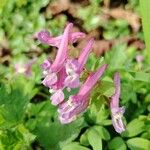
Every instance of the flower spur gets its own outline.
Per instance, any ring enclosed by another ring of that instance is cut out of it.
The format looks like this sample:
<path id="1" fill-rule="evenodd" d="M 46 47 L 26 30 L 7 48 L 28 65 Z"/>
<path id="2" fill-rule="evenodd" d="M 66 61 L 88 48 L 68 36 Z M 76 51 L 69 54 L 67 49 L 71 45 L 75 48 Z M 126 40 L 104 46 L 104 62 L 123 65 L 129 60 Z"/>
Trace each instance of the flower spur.
<path id="1" fill-rule="evenodd" d="M 123 107 L 119 107 L 119 103 L 120 91 L 120 77 L 119 73 L 115 73 L 114 77 L 115 91 L 114 95 L 111 98 L 110 107 L 111 111 L 112 123 L 116 131 L 116 132 L 121 133 L 124 131 L 125 131 L 125 127 L 123 123 L 123 120 L 122 120 L 124 112 L 125 112 L 125 108 Z"/>

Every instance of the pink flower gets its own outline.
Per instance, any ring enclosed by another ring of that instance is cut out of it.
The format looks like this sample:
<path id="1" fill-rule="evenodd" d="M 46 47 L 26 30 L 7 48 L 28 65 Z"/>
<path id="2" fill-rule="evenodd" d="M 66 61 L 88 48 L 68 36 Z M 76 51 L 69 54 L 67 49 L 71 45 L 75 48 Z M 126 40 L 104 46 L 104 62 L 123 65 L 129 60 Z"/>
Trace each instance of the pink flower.
<path id="1" fill-rule="evenodd" d="M 85 34 L 79 32 L 71 33 L 71 28 L 72 30 L 73 24 L 71 23 L 69 24 L 68 24 L 64 31 L 63 35 L 55 38 L 51 38 L 49 33 L 47 31 L 43 31 L 38 34 L 40 40 L 46 43 L 57 45 L 58 49 L 56 57 L 54 61 L 45 60 L 43 64 L 41 66 L 43 70 L 43 73 L 44 79 L 42 82 L 44 85 L 50 89 L 52 104 L 57 105 L 63 101 L 64 99 L 63 89 L 67 87 L 70 88 L 75 88 L 79 86 L 80 84 L 80 79 L 79 81 L 80 73 L 81 73 L 86 62 L 92 46 L 94 41 L 92 38 L 87 45 L 83 50 L 80 55 L 78 59 L 68 59 L 68 46 L 69 42 L 74 42 L 79 38 L 84 36 Z"/>
<path id="2" fill-rule="evenodd" d="M 59 78 L 58 80 L 58 72 L 63 68 L 67 55 L 69 35 L 71 29 L 73 25 L 70 22 L 70 25 L 69 23 L 65 29 L 64 34 L 63 33 L 62 38 L 59 49 L 58 50 L 55 60 L 52 62 L 48 61 L 50 60 L 45 60 L 43 64 L 41 65 L 43 70 L 43 74 L 45 77 L 43 81 L 42 82 L 44 85 L 50 88 L 57 82 L 58 82 Z"/>
<path id="3" fill-rule="evenodd" d="M 87 97 L 82 96 L 78 95 L 74 95 L 76 96 L 70 96 L 68 101 L 64 102 L 60 104 L 58 110 L 60 122 L 63 124 L 67 124 L 72 122 L 72 121 L 76 120 L 76 119 L 79 114 L 84 112 L 88 106 L 89 104 L 89 98 Z"/>
<path id="4" fill-rule="evenodd" d="M 139 63 L 141 63 L 144 59 L 145 58 L 141 55 L 137 55 L 136 57 L 136 61 Z"/>
<path id="5" fill-rule="evenodd" d="M 64 82 L 66 75 L 64 65 L 65 61 L 67 57 L 68 46 L 69 36 L 71 30 L 73 26 L 73 25 L 71 22 L 70 25 L 69 23 L 65 29 L 64 34 L 62 35 L 59 47 L 55 60 L 52 62 L 48 61 L 50 60 L 45 60 L 43 64 L 41 66 L 43 70 L 43 74 L 45 78 L 44 79 L 42 82 L 45 86 L 49 88 L 52 95 L 51 97 L 52 103 L 53 105 L 57 105 L 63 101 L 64 99 L 64 95 L 63 90 L 64 86 Z"/>
<path id="6" fill-rule="evenodd" d="M 61 41 L 63 37 L 62 35 L 61 35 L 57 37 L 51 37 L 49 32 L 45 30 L 44 30 L 40 32 L 39 32 L 37 37 L 40 42 L 47 44 L 51 46 L 55 46 L 55 47 L 59 48 Z M 75 43 L 79 38 L 83 38 L 85 37 L 85 33 L 81 32 L 73 32 L 75 33 L 70 33 L 69 38 L 69 43 Z"/>
<path id="7" fill-rule="evenodd" d="M 23 74 L 28 77 L 29 76 L 31 76 L 32 72 L 32 66 L 35 62 L 37 60 L 34 59 L 32 60 L 31 60 L 27 63 L 25 63 L 21 62 L 14 65 L 16 75 L 17 74 Z"/>
<path id="8" fill-rule="evenodd" d="M 119 103 L 120 91 L 120 77 L 119 73 L 115 73 L 114 77 L 115 91 L 114 95 L 111 98 L 110 107 L 111 111 L 112 123 L 116 131 L 116 132 L 121 133 L 124 131 L 125 131 L 125 126 L 124 126 L 122 118 L 125 111 L 125 108 L 123 107 L 119 107 Z"/>
<path id="9" fill-rule="evenodd" d="M 62 68 L 67 57 L 68 46 L 69 40 L 69 35 L 71 30 L 73 26 L 73 24 L 71 23 L 69 24 L 68 24 L 64 31 L 64 33 L 62 37 L 60 45 L 55 59 L 51 66 L 51 70 L 54 72 L 57 72 Z"/>
<path id="10" fill-rule="evenodd" d="M 52 61 L 51 63 L 49 60 L 45 60 L 42 65 L 41 64 L 42 69 L 46 71 L 47 70 L 48 71 L 50 69 Z"/>
<path id="11" fill-rule="evenodd" d="M 61 103 L 64 99 L 64 95 L 63 91 L 64 87 L 64 81 L 66 77 L 66 75 L 65 68 L 63 68 L 59 71 L 58 75 L 58 79 L 56 83 L 55 81 L 55 84 L 51 85 L 49 92 L 52 94 L 50 98 L 52 102 L 53 105 L 57 105 Z"/>
<path id="12" fill-rule="evenodd" d="M 53 105 L 57 105 L 61 103 L 64 99 L 64 94 L 62 90 L 61 89 L 54 91 L 54 92 L 51 97 L 51 100 Z"/>
<path id="13" fill-rule="evenodd" d="M 80 86 L 80 75 L 83 70 L 84 66 L 87 61 L 89 55 L 91 51 L 92 46 L 93 46 L 94 41 L 92 38 L 87 44 L 85 48 L 82 51 L 78 59 L 68 59 L 66 63 L 66 70 L 67 76 L 65 80 L 65 86 L 69 87 L 70 88 L 76 88 Z"/>
<path id="14" fill-rule="evenodd" d="M 44 86 L 45 85 L 47 87 L 51 88 L 51 86 L 55 84 L 58 80 L 56 73 L 50 73 L 49 75 L 48 73 L 42 82 Z"/>
<path id="15" fill-rule="evenodd" d="M 58 110 L 59 116 L 59 120 L 60 118 L 61 123 L 66 124 L 71 122 L 75 120 L 78 115 L 84 111 L 85 111 L 89 104 L 89 96 L 92 89 L 97 82 L 98 80 L 103 74 L 107 67 L 107 65 L 104 65 L 98 69 L 95 73 L 93 73 L 89 76 L 85 82 L 81 87 L 77 95 L 71 96 L 70 96 L 68 101 L 65 101 L 60 104 Z"/>

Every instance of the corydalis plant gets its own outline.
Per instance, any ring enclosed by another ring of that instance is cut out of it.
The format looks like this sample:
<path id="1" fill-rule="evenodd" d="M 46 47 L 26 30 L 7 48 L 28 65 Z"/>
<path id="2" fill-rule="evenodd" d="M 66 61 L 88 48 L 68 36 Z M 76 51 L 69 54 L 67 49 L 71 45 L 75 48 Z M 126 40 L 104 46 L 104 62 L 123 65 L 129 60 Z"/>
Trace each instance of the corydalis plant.
<path id="1" fill-rule="evenodd" d="M 50 35 L 45 31 L 41 31 L 38 35 L 39 40 L 47 44 L 52 45 L 57 45 L 58 49 L 56 57 L 54 61 L 45 60 L 43 64 L 42 64 L 44 79 L 42 82 L 44 85 L 48 87 L 51 94 L 51 98 L 52 102 L 53 105 L 57 105 L 61 103 L 64 99 L 64 95 L 63 90 L 66 88 L 70 90 L 74 88 L 78 88 L 80 85 L 80 75 L 88 58 L 88 56 L 91 50 L 94 40 L 92 39 L 88 42 L 86 46 L 81 52 L 80 56 L 78 58 L 70 59 L 68 53 L 68 48 L 69 42 L 72 43 L 76 41 L 77 41 L 77 39 L 82 37 L 83 38 L 85 34 L 81 32 L 77 32 L 73 33 L 71 31 L 73 24 L 71 23 L 66 26 L 63 35 L 55 38 L 50 37 Z M 58 43 L 60 44 L 55 44 Z"/>
<path id="2" fill-rule="evenodd" d="M 114 78 L 115 91 L 114 95 L 111 98 L 110 107 L 111 111 L 112 123 L 116 131 L 116 132 L 121 133 L 124 131 L 125 131 L 125 127 L 123 123 L 123 120 L 122 120 L 124 112 L 125 112 L 125 108 L 123 107 L 119 107 L 120 90 L 120 77 L 119 73 L 115 73 Z"/>
<path id="3" fill-rule="evenodd" d="M 62 124 L 66 124 L 71 122 L 75 120 L 80 114 L 86 110 L 89 105 L 90 98 L 90 94 L 93 88 L 99 79 L 105 71 L 107 67 L 106 63 L 95 72 L 91 73 L 83 84 L 81 84 L 80 79 L 81 74 L 84 72 L 84 67 L 86 63 L 94 42 L 93 38 L 88 41 L 86 45 L 81 52 L 78 58 L 70 58 L 68 54 L 68 45 L 74 43 L 80 38 L 84 38 L 85 34 L 81 32 L 71 32 L 73 25 L 71 22 L 66 27 L 64 31 L 63 35 L 56 37 L 51 37 L 48 31 L 42 31 L 38 33 L 38 38 L 42 43 L 57 47 L 58 49 L 55 60 L 53 61 L 49 60 L 45 60 L 42 65 L 44 80 L 41 82 L 47 87 L 48 87 L 51 94 L 50 100 L 53 105 L 58 105 L 58 111 L 59 119 Z M 123 108 L 119 108 L 118 103 L 119 103 L 120 87 L 120 81 L 119 76 L 117 73 L 114 80 L 116 88 L 115 94 L 111 97 L 111 109 L 113 124 L 117 132 L 121 133 L 124 129 L 122 121 Z M 68 90 L 68 94 L 73 88 L 80 88 L 77 94 L 69 96 L 68 100 L 65 100 L 64 91 L 65 89 Z"/>
<path id="4" fill-rule="evenodd" d="M 50 88 L 50 91 L 52 95 L 52 104 L 57 105 L 63 101 L 64 97 L 63 91 L 62 91 L 64 87 L 63 84 L 66 74 L 64 68 L 65 70 L 64 65 L 67 57 L 68 45 L 69 39 L 69 35 L 71 31 L 73 25 L 71 24 L 69 24 L 65 29 L 64 33 L 63 33 L 57 53 L 55 60 L 53 62 L 51 61 L 46 60 L 42 65 L 43 71 L 44 69 L 43 73 L 45 76 L 44 80 L 42 82 L 44 85 Z M 39 40 L 41 37 L 41 33 L 39 33 Z"/>

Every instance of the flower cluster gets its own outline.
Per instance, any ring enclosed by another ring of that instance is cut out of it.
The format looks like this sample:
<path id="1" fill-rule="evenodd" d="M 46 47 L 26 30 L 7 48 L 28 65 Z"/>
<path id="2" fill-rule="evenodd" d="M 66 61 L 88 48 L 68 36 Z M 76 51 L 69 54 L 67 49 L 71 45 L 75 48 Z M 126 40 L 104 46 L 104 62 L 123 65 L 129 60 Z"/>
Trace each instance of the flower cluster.
<path id="1" fill-rule="evenodd" d="M 103 74 L 107 68 L 107 64 L 102 65 L 100 68 L 98 68 L 96 72 L 91 73 L 83 84 L 81 84 L 80 78 L 81 74 L 84 70 L 84 67 L 86 63 L 94 42 L 94 39 L 92 38 L 87 42 L 86 46 L 82 49 L 80 54 L 78 58 L 69 58 L 68 51 L 68 45 L 73 43 L 77 41 L 78 39 L 86 37 L 85 36 L 85 34 L 81 32 L 71 32 L 73 25 L 72 23 L 69 23 L 66 27 L 64 31 L 63 35 L 56 37 L 51 37 L 48 31 L 42 31 L 38 33 L 38 38 L 41 42 L 58 48 L 58 50 L 54 61 L 49 60 L 45 60 L 44 62 L 41 66 L 43 70 L 43 72 L 44 80 L 42 81 L 43 85 L 49 88 L 49 92 L 51 93 L 51 97 L 50 98 L 53 105 L 58 106 L 58 109 L 59 119 L 61 123 L 66 124 L 71 122 L 74 121 L 79 114 L 85 111 L 89 104 L 89 96 L 92 89 Z M 74 95 L 70 95 L 68 100 L 65 100 L 64 90 L 66 89 L 70 91 L 75 88 L 79 88 L 78 94 Z M 114 121 L 115 116 L 120 115 L 121 113 L 120 109 L 118 110 L 119 109 L 113 106 L 115 105 L 111 105 L 112 109 L 114 109 L 114 111 L 112 111 L 112 116 Z M 116 94 L 112 97 L 112 103 L 117 99 L 117 103 L 119 98 L 113 98 L 114 97 L 116 97 Z M 119 97 L 118 90 L 118 85 L 116 85 L 116 89 L 117 97 L 118 95 Z M 116 119 L 114 125 L 116 128 Z"/>

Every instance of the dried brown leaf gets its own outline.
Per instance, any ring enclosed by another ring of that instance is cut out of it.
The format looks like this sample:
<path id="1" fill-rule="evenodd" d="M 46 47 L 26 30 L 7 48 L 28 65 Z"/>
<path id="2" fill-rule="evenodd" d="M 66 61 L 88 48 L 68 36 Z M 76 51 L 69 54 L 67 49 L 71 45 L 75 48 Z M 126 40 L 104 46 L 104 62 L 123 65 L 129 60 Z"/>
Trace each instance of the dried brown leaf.
<path id="1" fill-rule="evenodd" d="M 58 0 L 54 1 L 54 2 L 49 4 L 49 6 L 48 6 L 46 11 L 51 11 L 52 15 L 55 15 L 61 13 L 63 11 L 64 11 L 68 10 L 70 3 L 70 1 L 68 0 Z"/>
<path id="2" fill-rule="evenodd" d="M 107 14 L 116 19 L 125 19 L 131 26 L 133 30 L 133 32 L 137 32 L 139 29 L 141 25 L 140 22 L 140 17 L 136 14 L 133 12 L 129 10 L 125 10 L 121 8 L 116 8 L 114 9 L 103 9 L 103 12 Z"/>

